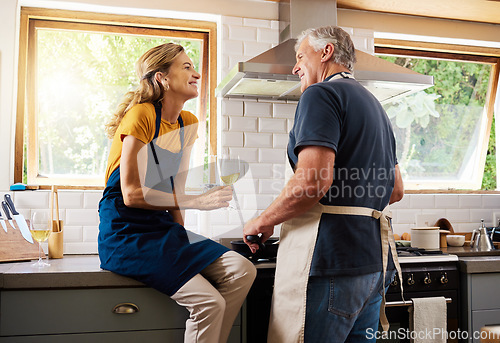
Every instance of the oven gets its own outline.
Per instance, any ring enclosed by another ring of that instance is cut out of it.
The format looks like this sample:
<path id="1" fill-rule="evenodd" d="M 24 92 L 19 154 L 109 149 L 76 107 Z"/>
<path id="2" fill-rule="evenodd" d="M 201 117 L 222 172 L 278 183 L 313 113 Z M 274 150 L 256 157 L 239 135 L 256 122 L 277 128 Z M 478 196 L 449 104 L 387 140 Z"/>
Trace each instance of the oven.
<path id="1" fill-rule="evenodd" d="M 415 258 L 409 262 L 404 258 L 400 258 L 404 293 L 404 302 L 401 298 L 401 294 L 398 275 L 396 275 L 389 287 L 386 296 L 386 314 L 390 324 L 389 332 L 384 336 L 378 334 L 377 342 L 410 342 L 411 334 L 409 329 L 410 325 L 409 321 L 410 317 L 408 310 L 412 303 L 411 298 L 438 297 L 445 297 L 447 304 L 447 322 L 448 342 L 458 342 L 457 335 L 459 329 L 460 307 L 458 261 L 455 260 L 456 256 L 449 256 L 449 258 L 443 255 L 441 259 L 427 258 Z M 379 333 L 383 332 L 379 327 Z"/>

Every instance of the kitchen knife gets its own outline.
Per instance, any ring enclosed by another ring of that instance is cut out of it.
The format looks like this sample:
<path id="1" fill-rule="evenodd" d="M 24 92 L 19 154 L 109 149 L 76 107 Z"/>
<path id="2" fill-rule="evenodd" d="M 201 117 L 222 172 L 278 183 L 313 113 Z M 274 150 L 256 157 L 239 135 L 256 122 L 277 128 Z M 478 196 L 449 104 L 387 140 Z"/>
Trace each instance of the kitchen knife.
<path id="1" fill-rule="evenodd" d="M 16 229 L 16 228 L 13 223 L 12 218 L 10 215 L 10 214 L 9 210 L 5 201 L 2 201 L 1 204 L 2 207 L 6 217 L 9 222 L 10 226 L 14 229 Z"/>
<path id="2" fill-rule="evenodd" d="M 33 244 L 34 243 L 25 219 L 24 220 L 24 216 L 16 211 L 14 204 L 10 196 L 10 194 L 5 194 L 4 196 L 5 202 L 6 200 L 7 205 L 12 213 L 14 218 L 16 221 L 23 237 L 29 242 Z"/>
<path id="3" fill-rule="evenodd" d="M 2 226 L 5 232 L 7 232 L 7 228 L 5 222 L 5 221 L 2 215 L 1 210 L 0 211 L 0 223 Z"/>

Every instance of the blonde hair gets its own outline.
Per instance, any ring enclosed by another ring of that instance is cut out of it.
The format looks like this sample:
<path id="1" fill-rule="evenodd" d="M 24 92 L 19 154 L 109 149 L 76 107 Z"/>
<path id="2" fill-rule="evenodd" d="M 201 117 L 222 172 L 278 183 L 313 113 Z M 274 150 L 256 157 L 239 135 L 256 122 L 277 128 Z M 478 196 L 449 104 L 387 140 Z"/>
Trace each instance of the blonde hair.
<path id="1" fill-rule="evenodd" d="M 139 79 L 139 84 L 136 89 L 125 94 L 122 101 L 111 119 L 106 125 L 105 129 L 109 138 L 113 138 L 118 127 L 126 112 L 136 104 L 145 103 L 155 103 L 162 100 L 164 89 L 164 85 L 156 79 L 154 75 L 158 72 L 168 73 L 170 67 L 176 57 L 184 51 L 184 48 L 180 45 L 172 43 L 166 43 L 152 48 L 142 55 L 136 63 L 136 72 Z"/>
<path id="2" fill-rule="evenodd" d="M 328 43 L 332 43 L 334 46 L 334 51 L 333 62 L 346 67 L 351 72 L 353 72 L 355 61 L 356 63 L 356 57 L 354 45 L 348 33 L 339 27 L 337 26 L 325 26 L 323 27 L 307 29 L 301 33 L 297 39 L 295 50 L 297 50 L 303 40 L 307 38 L 310 45 L 316 51 L 323 49 Z"/>

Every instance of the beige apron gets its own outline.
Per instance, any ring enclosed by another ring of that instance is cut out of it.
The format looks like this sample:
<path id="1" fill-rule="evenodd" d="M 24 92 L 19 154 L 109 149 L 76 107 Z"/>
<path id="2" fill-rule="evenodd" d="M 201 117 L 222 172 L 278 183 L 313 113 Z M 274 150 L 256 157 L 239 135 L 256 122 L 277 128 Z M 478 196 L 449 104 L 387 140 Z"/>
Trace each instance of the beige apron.
<path id="1" fill-rule="evenodd" d="M 394 263 L 398 272 L 402 292 L 402 275 L 398 261 L 393 234 L 390 225 L 391 214 L 387 206 L 382 212 L 377 210 L 364 207 L 326 206 L 318 203 L 309 211 L 282 224 L 280 236 L 280 246 L 278 251 L 275 282 L 271 308 L 271 312 L 268 337 L 268 343 L 295 343 L 304 341 L 305 314 L 306 304 L 307 286 L 311 264 L 317 236 L 321 213 L 369 216 L 380 220 L 380 228 L 382 245 L 383 269 L 383 284 L 385 289 L 385 272 L 387 268 L 389 245 L 391 249 Z M 384 293 L 380 313 L 380 320 L 384 330 L 388 330 L 389 325 L 385 313 L 385 295 Z"/>

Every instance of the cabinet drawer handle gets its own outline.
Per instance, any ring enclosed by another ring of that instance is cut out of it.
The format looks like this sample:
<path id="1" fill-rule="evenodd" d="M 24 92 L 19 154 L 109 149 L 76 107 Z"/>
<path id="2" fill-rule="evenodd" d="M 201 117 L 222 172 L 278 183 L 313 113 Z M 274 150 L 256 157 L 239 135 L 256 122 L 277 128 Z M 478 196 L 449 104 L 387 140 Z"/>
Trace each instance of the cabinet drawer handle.
<path id="1" fill-rule="evenodd" d="M 139 312 L 139 307 L 136 305 L 132 303 L 119 303 L 121 304 L 117 304 L 113 309 L 112 312 L 116 314 L 135 314 L 133 313 Z"/>

